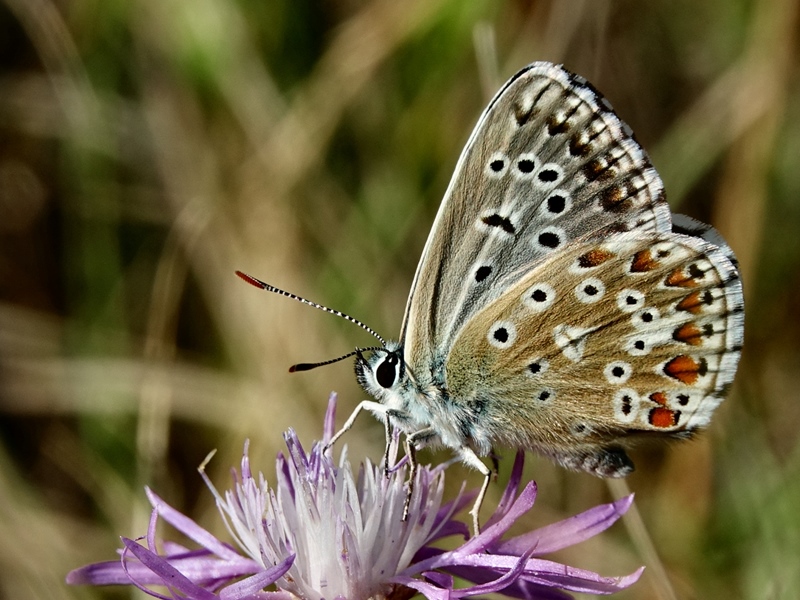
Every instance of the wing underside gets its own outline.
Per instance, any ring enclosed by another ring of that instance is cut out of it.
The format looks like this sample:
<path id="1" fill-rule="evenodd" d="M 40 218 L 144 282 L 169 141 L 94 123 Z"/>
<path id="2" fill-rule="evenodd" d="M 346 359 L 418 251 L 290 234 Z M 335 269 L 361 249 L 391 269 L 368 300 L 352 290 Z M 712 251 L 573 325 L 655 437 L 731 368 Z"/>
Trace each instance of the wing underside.
<path id="1" fill-rule="evenodd" d="M 479 121 L 462 154 L 428 239 L 412 286 L 401 333 L 407 360 L 419 365 L 432 363 L 432 354 L 443 355 L 465 323 L 531 269 L 571 242 L 627 230 L 667 232 L 671 229 L 670 212 L 664 200 L 661 181 L 627 126 L 615 115 L 607 101 L 585 80 L 549 63 L 535 63 L 517 74 L 496 96 Z"/>

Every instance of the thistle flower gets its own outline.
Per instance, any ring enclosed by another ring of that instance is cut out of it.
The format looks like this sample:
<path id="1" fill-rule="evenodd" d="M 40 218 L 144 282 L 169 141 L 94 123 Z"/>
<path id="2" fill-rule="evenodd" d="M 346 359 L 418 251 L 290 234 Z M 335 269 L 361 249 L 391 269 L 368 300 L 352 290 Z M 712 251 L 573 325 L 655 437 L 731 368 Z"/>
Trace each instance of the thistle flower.
<path id="1" fill-rule="evenodd" d="M 148 532 L 140 542 L 123 537 L 119 560 L 86 565 L 67 574 L 68 584 L 131 584 L 160 599 L 180 598 L 236 600 L 250 598 L 321 600 L 339 598 L 350 600 L 409 598 L 417 591 L 432 600 L 455 599 L 494 592 L 517 598 L 569 598 L 568 591 L 606 595 L 629 586 L 639 578 L 642 568 L 625 577 L 609 578 L 537 557 L 593 537 L 614 523 L 630 507 L 632 496 L 597 507 L 561 522 L 506 540 L 501 539 L 513 523 L 533 506 L 537 487 L 532 481 L 517 495 L 524 454 L 518 454 L 508 485 L 496 511 L 479 535 L 469 539 L 468 527 L 454 518 L 475 496 L 462 490 L 454 500 L 443 504 L 445 466 L 419 468 L 407 519 L 403 521 L 406 467 L 402 462 L 387 475 L 382 468 L 367 461 L 355 476 L 343 450 L 338 467 L 323 450 L 333 434 L 336 399 L 332 394 L 325 420 L 323 440 L 306 453 L 293 430 L 285 434 L 288 453 L 277 458 L 277 485 L 270 488 L 262 474 L 252 475 L 247 445 L 232 489 L 220 495 L 201 468 L 201 473 L 212 492 L 226 526 L 239 548 L 223 542 L 163 501 L 152 490 L 145 490 L 153 508 Z M 156 526 L 161 518 L 201 547 L 193 550 L 169 541 L 156 542 Z M 432 544 L 450 535 L 460 535 L 467 541 L 455 550 L 445 551 Z M 455 587 L 454 577 L 473 583 L 467 587 Z M 166 594 L 155 591 L 152 586 L 166 587 Z"/>

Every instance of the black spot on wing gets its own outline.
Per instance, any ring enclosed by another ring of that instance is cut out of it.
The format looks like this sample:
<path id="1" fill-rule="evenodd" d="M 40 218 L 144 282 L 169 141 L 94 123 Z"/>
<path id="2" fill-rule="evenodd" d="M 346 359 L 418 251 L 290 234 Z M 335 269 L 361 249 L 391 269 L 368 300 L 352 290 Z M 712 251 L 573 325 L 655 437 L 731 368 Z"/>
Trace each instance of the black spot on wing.
<path id="1" fill-rule="evenodd" d="M 564 211 L 566 204 L 566 199 L 563 195 L 559 194 L 552 194 L 547 200 L 547 209 L 550 213 L 554 214 L 558 214 Z"/>
<path id="2" fill-rule="evenodd" d="M 493 172 L 498 173 L 502 171 L 505 166 L 505 162 L 501 159 L 496 159 L 491 161 L 489 165 L 490 168 Z"/>
<path id="3" fill-rule="evenodd" d="M 529 174 L 533 172 L 536 166 L 535 162 L 528 158 L 523 158 L 518 161 L 517 166 L 520 173 L 525 174 Z"/>
<path id="4" fill-rule="evenodd" d="M 556 233 L 552 232 L 542 232 L 538 237 L 538 242 L 543 246 L 550 248 L 555 248 L 559 245 L 561 241 L 559 237 Z"/>
<path id="5" fill-rule="evenodd" d="M 509 218 L 500 215 L 495 213 L 482 218 L 483 223 L 491 227 L 496 227 L 501 229 L 505 232 L 512 235 L 516 234 L 516 228 Z"/>
<path id="6" fill-rule="evenodd" d="M 478 268 L 475 273 L 475 281 L 480 283 L 485 280 L 491 275 L 492 271 L 492 267 L 488 265 L 483 265 Z"/>

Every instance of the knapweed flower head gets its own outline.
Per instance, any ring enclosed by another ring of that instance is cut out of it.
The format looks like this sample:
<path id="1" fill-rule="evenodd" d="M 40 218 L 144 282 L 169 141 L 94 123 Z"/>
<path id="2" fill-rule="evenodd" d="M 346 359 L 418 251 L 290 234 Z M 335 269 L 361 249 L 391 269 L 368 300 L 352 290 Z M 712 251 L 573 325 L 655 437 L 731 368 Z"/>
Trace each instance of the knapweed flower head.
<path id="1" fill-rule="evenodd" d="M 271 488 L 262 474 L 254 475 L 250 468 L 247 443 L 239 472 L 234 471 L 234 487 L 221 495 L 203 473 L 236 546 L 223 542 L 147 490 L 153 509 L 147 536 L 137 541 L 123 537 L 119 560 L 88 565 L 69 573 L 67 583 L 103 585 L 131 584 L 158 598 L 219 599 L 329 600 L 406 599 L 418 592 L 432 600 L 446 600 L 496 592 L 515 598 L 569 598 L 568 591 L 605 595 L 629 586 L 639 578 L 642 568 L 625 577 L 609 578 L 538 557 L 595 536 L 615 522 L 630 507 L 631 497 L 596 507 L 574 517 L 522 535 L 502 540 L 512 524 L 533 506 L 537 487 L 532 481 L 518 493 L 524 456 L 519 453 L 500 504 L 479 535 L 470 538 L 467 526 L 455 517 L 476 495 L 462 491 L 451 502 L 443 502 L 445 467 L 420 466 L 407 518 L 402 520 L 406 491 L 406 465 L 388 471 L 367 461 L 355 475 L 343 450 L 338 467 L 324 450 L 334 431 L 335 396 L 331 397 L 325 423 L 323 440 L 306 453 L 293 430 L 285 434 L 288 453 L 277 458 L 277 484 Z M 173 542 L 156 540 L 157 521 L 165 521 L 200 546 L 193 550 Z M 467 540 L 455 550 L 444 550 L 435 543 L 454 534 Z M 456 588 L 454 577 L 470 583 Z"/>

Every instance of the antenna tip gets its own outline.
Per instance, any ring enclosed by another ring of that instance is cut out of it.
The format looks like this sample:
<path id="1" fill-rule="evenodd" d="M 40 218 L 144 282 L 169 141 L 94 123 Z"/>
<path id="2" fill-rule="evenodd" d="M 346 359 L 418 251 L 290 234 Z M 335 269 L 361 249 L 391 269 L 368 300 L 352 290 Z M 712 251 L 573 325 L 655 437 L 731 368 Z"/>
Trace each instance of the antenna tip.
<path id="1" fill-rule="evenodd" d="M 236 270 L 235 273 L 236 275 L 248 283 L 256 287 L 265 288 L 262 282 L 240 271 Z"/>
<path id="2" fill-rule="evenodd" d="M 301 363 L 290 366 L 289 371 L 291 373 L 311 370 L 317 366 L 316 364 Z"/>

